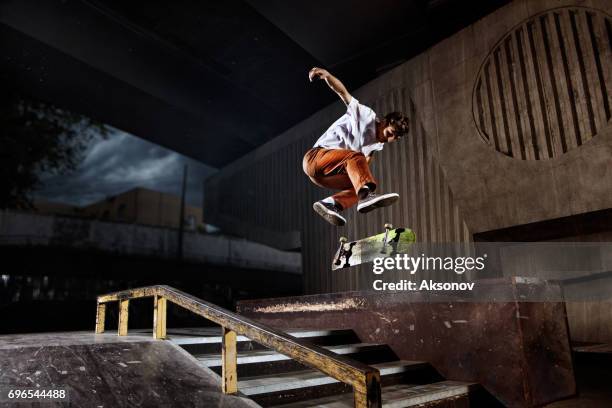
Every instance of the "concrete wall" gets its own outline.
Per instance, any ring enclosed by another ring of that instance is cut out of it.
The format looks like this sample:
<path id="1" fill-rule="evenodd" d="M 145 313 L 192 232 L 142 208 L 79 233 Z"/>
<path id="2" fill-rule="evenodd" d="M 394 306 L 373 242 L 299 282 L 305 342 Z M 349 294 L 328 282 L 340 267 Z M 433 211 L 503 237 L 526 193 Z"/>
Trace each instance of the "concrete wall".
<path id="1" fill-rule="evenodd" d="M 425 242 L 470 241 L 472 234 L 593 211 L 612 208 L 612 129 L 609 122 L 612 91 L 612 3 L 601 0 L 516 0 L 352 93 L 381 114 L 395 109 L 406 111 L 412 119 L 412 134 L 399 144 L 387 146 L 372 167 L 383 191 L 398 191 L 402 196 L 400 204 L 384 210 L 357 217 L 350 211 L 347 228 L 328 226 L 313 213 L 310 204 L 328 193 L 312 186 L 301 170 L 301 157 L 327 127 L 343 112 L 341 102 L 327 107 L 250 154 L 223 169 L 206 183 L 206 211 L 209 222 L 245 235 L 260 228 L 281 233 L 301 231 L 305 291 L 315 293 L 368 288 L 373 278 L 369 268 L 357 268 L 332 274 L 328 269 L 340 235 L 354 239 L 380 232 L 385 221 L 415 229 L 418 239 Z"/>
<path id="2" fill-rule="evenodd" d="M 19 245 L 67 246 L 74 248 L 92 249 L 126 255 L 154 257 L 173 260 L 177 253 L 178 233 L 176 229 L 150 227 L 142 225 L 95 221 L 64 217 L 39 215 L 6 211 L 1 211 L 0 216 L 0 245 Z M 183 256 L 187 261 L 297 273 L 301 272 L 301 257 L 299 253 L 282 251 L 238 238 L 185 232 L 183 243 Z"/>

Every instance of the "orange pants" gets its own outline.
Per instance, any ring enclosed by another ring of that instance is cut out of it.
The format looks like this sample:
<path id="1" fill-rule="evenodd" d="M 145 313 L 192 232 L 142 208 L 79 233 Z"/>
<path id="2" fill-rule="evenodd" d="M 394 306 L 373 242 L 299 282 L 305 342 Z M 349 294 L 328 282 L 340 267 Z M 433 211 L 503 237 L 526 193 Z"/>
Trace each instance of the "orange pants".
<path id="1" fill-rule="evenodd" d="M 354 205 L 358 202 L 358 191 L 367 185 L 373 192 L 376 187 L 376 183 L 370 171 L 366 158 L 362 153 L 350 150 L 342 149 L 335 149 L 313 148 L 306 153 L 303 160 L 303 167 L 304 171 L 315 184 L 322 187 L 332 189 L 343 190 L 331 196 L 342 209 L 347 209 Z"/>

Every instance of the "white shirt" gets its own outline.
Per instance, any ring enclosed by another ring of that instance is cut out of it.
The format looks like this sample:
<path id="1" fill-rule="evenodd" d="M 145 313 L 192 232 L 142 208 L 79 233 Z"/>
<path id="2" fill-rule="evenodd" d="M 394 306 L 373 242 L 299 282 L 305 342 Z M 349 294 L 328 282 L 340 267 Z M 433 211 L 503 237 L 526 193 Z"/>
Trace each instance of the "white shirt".
<path id="1" fill-rule="evenodd" d="M 314 146 L 329 149 L 347 149 L 363 153 L 366 157 L 371 155 L 375 151 L 383 150 L 384 144 L 377 141 L 376 136 L 376 115 L 374 111 L 365 105 L 360 104 L 358 100 L 353 97 L 347 107 L 347 112 L 332 124 L 322 136 L 317 141 Z"/>

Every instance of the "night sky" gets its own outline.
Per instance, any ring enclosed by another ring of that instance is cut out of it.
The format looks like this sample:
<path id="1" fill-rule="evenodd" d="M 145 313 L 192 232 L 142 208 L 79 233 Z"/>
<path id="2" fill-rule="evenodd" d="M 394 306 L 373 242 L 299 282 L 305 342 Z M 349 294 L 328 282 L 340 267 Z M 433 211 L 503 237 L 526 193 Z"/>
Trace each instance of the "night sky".
<path id="1" fill-rule="evenodd" d="M 188 181 L 186 199 L 187 204 L 201 206 L 203 195 L 203 180 L 216 171 L 214 168 L 119 130 L 112 129 L 107 138 L 98 137 L 94 138 L 85 152 L 83 161 L 76 171 L 67 175 L 43 175 L 43 187 L 32 194 L 36 198 L 81 206 L 101 200 L 110 195 L 114 195 L 138 187 L 142 187 L 173 194 L 180 195 L 184 163 L 188 165 Z"/>

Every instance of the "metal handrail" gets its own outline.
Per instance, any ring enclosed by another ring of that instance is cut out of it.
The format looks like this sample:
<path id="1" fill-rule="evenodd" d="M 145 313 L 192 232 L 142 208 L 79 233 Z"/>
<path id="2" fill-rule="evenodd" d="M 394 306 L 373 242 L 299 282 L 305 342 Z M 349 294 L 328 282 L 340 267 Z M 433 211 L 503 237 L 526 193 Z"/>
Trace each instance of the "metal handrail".
<path id="1" fill-rule="evenodd" d="M 119 314 L 118 335 L 123 336 L 127 335 L 129 300 L 146 297 L 154 297 L 154 321 L 153 336 L 157 339 L 166 338 L 166 304 L 167 300 L 211 321 L 222 326 L 222 391 L 227 394 L 237 393 L 237 362 L 236 341 L 237 335 L 242 335 L 323 373 L 353 387 L 355 407 L 380 408 L 381 404 L 380 374 L 377 369 L 334 353 L 328 350 L 230 311 L 171 287 L 162 285 L 151 286 L 110 293 L 97 297 L 96 333 L 104 333 L 106 303 L 119 302 Z"/>

